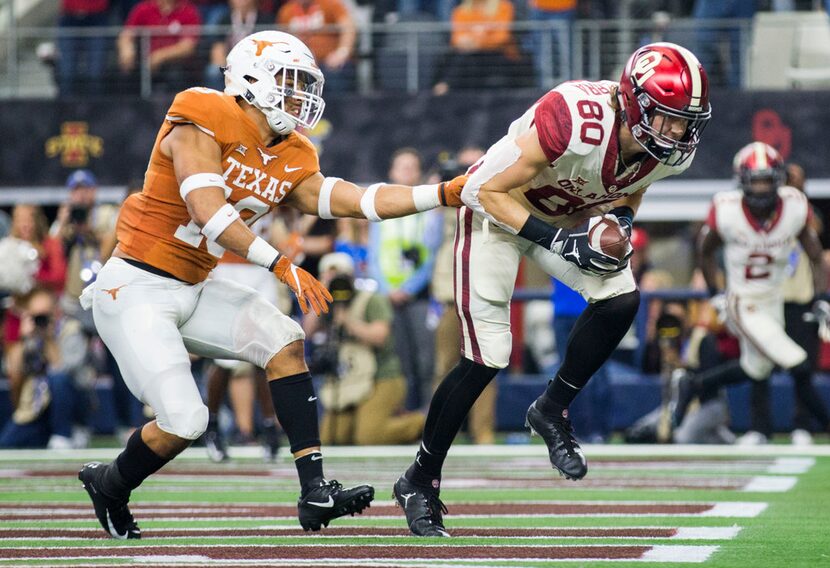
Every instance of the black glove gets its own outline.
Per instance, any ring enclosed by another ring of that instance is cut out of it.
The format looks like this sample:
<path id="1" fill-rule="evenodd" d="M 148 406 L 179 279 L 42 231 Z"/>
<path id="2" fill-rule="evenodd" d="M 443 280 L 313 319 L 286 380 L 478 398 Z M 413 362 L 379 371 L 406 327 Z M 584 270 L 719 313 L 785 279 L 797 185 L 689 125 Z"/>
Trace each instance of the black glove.
<path id="1" fill-rule="evenodd" d="M 582 269 L 598 275 L 605 275 L 623 270 L 627 265 L 633 250 L 629 243 L 628 251 L 621 261 L 591 247 L 588 236 L 591 228 L 603 219 L 599 216 L 589 219 L 573 229 L 559 229 L 554 238 L 550 250 L 558 254 L 568 261 Z"/>

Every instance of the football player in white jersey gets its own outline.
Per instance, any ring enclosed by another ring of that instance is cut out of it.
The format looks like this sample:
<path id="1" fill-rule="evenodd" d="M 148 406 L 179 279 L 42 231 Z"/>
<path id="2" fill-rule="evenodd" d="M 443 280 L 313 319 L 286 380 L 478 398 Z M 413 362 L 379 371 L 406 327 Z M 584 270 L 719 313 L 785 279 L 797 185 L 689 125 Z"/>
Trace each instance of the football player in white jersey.
<path id="1" fill-rule="evenodd" d="M 733 164 L 740 189 L 716 194 L 699 243 L 700 266 L 714 304 L 722 306 L 727 324 L 740 341 L 740 360 L 691 376 L 681 385 L 675 420 L 681 420 L 689 400 L 695 394 L 706 400 L 719 388 L 752 379 L 751 422 L 752 433 L 746 441 L 763 442 L 772 432 L 769 403 L 769 377 L 775 366 L 788 370 L 796 382 L 810 385 L 811 366 L 804 349 L 785 333 L 783 285 L 788 275 L 789 259 L 798 242 L 810 260 L 814 289 L 818 295 L 825 290 L 825 270 L 822 259 L 822 248 L 816 233 L 809 223 L 812 211 L 805 195 L 795 188 L 784 185 L 786 174 L 784 162 L 780 154 L 768 144 L 754 142 L 739 150 Z M 727 291 L 721 295 L 718 285 L 718 264 L 716 252 L 723 247 Z M 811 411 L 822 413 L 821 399 L 815 394 L 799 392 L 802 400 Z"/>
<path id="2" fill-rule="evenodd" d="M 412 466 L 396 481 L 393 492 L 413 534 L 424 536 L 449 536 L 444 527 L 439 493 L 442 464 L 466 414 L 484 388 L 507 363 L 511 349 L 510 302 L 519 264 L 524 255 L 536 261 L 545 271 L 581 294 L 590 303 L 574 327 L 560 371 L 527 412 L 527 424 L 545 439 L 552 466 L 569 479 L 581 479 L 587 472 L 587 463 L 574 437 L 566 408 L 613 351 L 635 318 L 640 297 L 626 257 L 622 262 L 590 247 L 587 232 L 608 213 L 615 216 L 630 236 L 633 219 L 647 187 L 656 180 L 681 173 L 691 164 L 700 136 L 711 115 L 707 75 L 695 56 L 682 46 L 659 42 L 638 49 L 630 58 L 619 82 L 569 81 L 551 90 L 510 126 L 507 135 L 493 145 L 471 169 L 462 196 L 465 206 L 459 210 L 455 244 L 455 296 L 463 337 L 461 361 L 444 379 L 431 400 L 421 447 Z"/>

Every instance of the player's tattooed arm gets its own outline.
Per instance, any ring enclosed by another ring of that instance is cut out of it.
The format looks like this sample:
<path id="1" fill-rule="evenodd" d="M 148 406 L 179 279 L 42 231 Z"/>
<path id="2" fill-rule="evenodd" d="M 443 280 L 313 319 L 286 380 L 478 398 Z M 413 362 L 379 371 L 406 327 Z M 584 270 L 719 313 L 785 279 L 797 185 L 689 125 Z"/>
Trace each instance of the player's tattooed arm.
<path id="1" fill-rule="evenodd" d="M 719 280 L 719 272 L 716 254 L 717 250 L 722 246 L 723 242 L 720 236 L 716 230 L 711 229 L 708 225 L 704 225 L 701 230 L 697 245 L 697 250 L 698 262 L 710 296 L 713 296 L 720 291 Z"/>
<path id="2" fill-rule="evenodd" d="M 467 176 L 459 176 L 448 182 L 427 185 L 409 186 L 379 183 L 364 189 L 350 182 L 337 178 L 325 177 L 319 172 L 304 180 L 286 199 L 286 203 L 291 205 L 306 213 L 329 219 L 346 217 L 365 218 L 374 221 L 405 216 L 443 206 L 461 206 L 460 195 Z"/>
<path id="3" fill-rule="evenodd" d="M 819 296 L 825 293 L 827 285 L 826 276 L 827 268 L 824 261 L 822 245 L 816 232 L 810 225 L 805 225 L 805 227 L 798 236 L 800 243 L 810 261 L 814 287 L 814 295 Z"/>

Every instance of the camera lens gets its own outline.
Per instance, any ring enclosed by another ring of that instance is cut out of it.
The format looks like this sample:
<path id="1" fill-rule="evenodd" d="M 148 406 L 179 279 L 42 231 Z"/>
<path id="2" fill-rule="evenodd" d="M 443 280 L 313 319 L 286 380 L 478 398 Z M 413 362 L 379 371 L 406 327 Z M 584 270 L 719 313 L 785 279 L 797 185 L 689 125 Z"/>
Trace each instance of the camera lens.
<path id="1" fill-rule="evenodd" d="M 51 321 L 51 316 L 48 314 L 38 314 L 33 316 L 33 320 L 36 327 L 40 328 L 44 328 L 48 327 Z"/>

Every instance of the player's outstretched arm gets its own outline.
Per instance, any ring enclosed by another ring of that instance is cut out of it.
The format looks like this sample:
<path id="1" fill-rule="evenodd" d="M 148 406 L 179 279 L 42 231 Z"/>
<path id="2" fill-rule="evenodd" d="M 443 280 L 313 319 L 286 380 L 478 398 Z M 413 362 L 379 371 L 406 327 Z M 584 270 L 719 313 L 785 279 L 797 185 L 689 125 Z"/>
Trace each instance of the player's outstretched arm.
<path id="1" fill-rule="evenodd" d="M 710 296 L 716 295 L 720 290 L 718 279 L 718 265 L 716 255 L 718 248 L 722 246 L 723 242 L 718 232 L 707 225 L 703 225 L 697 245 L 697 255 L 700 268 Z"/>
<path id="2" fill-rule="evenodd" d="M 827 285 L 826 276 L 827 269 L 823 256 L 823 249 L 819 238 L 815 230 L 810 225 L 806 225 L 799 235 L 799 241 L 810 261 L 813 279 L 814 289 L 814 295 L 819 296 L 825 293 Z"/>
<path id="3" fill-rule="evenodd" d="M 221 172 L 221 149 L 214 139 L 194 126 L 183 125 L 175 127 L 161 143 L 161 152 L 172 159 L 182 198 L 185 202 L 190 216 L 207 239 L 253 263 L 269 269 L 294 292 L 304 313 L 309 312 L 309 305 L 317 314 L 326 313 L 332 297 L 323 285 L 307 272 L 295 266 L 262 238 L 255 235 L 242 220 L 238 212 L 227 200 L 231 190 L 225 185 Z"/>
<path id="4" fill-rule="evenodd" d="M 339 178 L 325 177 L 318 173 L 304 180 L 286 199 L 285 203 L 293 206 L 305 213 L 316 215 L 325 219 L 331 219 L 348 217 L 368 219 L 372 221 L 401 217 L 443 206 L 457 207 L 461 205 L 460 193 L 468 177 L 459 176 L 448 182 L 415 186 L 409 186 L 379 183 L 365 189 Z"/>

